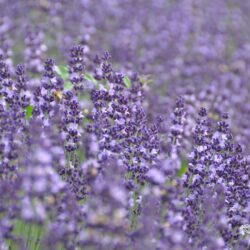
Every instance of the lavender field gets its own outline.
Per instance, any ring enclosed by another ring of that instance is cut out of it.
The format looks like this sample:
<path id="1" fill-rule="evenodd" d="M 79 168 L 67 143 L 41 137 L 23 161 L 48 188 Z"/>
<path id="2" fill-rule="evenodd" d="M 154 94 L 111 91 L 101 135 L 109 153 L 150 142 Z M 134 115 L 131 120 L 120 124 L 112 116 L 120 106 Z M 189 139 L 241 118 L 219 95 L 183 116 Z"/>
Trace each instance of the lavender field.
<path id="1" fill-rule="evenodd" d="M 0 250 L 224 250 L 250 250 L 250 27 L 250 0 L 0 0 Z"/>

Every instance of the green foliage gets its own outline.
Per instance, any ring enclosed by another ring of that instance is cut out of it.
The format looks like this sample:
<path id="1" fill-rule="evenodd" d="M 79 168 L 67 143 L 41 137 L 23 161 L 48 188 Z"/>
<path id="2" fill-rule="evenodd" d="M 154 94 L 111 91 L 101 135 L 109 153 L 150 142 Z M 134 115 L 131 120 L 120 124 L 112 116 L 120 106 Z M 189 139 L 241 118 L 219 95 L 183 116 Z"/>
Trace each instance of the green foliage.
<path id="1" fill-rule="evenodd" d="M 26 107 L 25 110 L 25 114 L 26 120 L 28 120 L 32 117 L 33 107 L 30 105 Z"/>
<path id="2" fill-rule="evenodd" d="M 74 87 L 73 86 L 70 82 L 71 81 L 65 81 L 64 85 L 64 89 L 66 90 L 70 90 Z"/>
<path id="3" fill-rule="evenodd" d="M 64 80 L 64 89 L 66 90 L 70 90 L 74 87 L 73 86 L 69 79 L 69 75 L 67 67 L 63 66 L 64 65 L 59 65 L 58 67 L 57 65 L 55 70 L 58 75 Z"/>
<path id="4" fill-rule="evenodd" d="M 56 66 L 55 70 L 58 75 L 64 80 L 70 79 L 69 78 L 69 76 L 67 67 L 66 67 L 62 65 L 58 65 L 60 66 Z"/>
<path id="5" fill-rule="evenodd" d="M 183 159 L 181 163 L 181 165 L 179 169 L 177 175 L 179 176 L 177 177 L 182 177 L 185 173 L 187 171 L 188 161 L 185 159 Z"/>
<path id="6" fill-rule="evenodd" d="M 91 82 L 95 84 L 97 84 L 97 83 L 96 79 L 90 74 L 86 73 L 85 72 L 84 79 Z"/>
<path id="7" fill-rule="evenodd" d="M 56 72 L 64 81 L 64 89 L 66 90 L 70 90 L 74 87 L 73 86 L 69 79 L 69 75 L 67 67 L 66 67 L 62 65 L 58 65 L 60 66 L 56 66 Z M 90 74 L 89 73 L 85 73 L 84 75 L 84 79 L 95 84 L 97 84 L 97 80 Z"/>
<path id="8" fill-rule="evenodd" d="M 131 82 L 128 76 L 125 76 L 123 79 L 123 81 L 127 88 L 130 88 L 131 84 Z"/>
<path id="9" fill-rule="evenodd" d="M 154 83 L 154 80 L 152 79 L 152 75 L 148 74 L 146 75 L 142 75 L 138 76 L 139 80 L 142 84 L 148 85 Z"/>
<path id="10" fill-rule="evenodd" d="M 17 237 L 23 238 L 24 239 L 27 250 L 40 250 L 42 249 L 41 244 L 41 238 L 44 232 L 44 225 L 42 225 L 31 223 L 26 223 L 23 221 L 19 219 L 18 219 L 14 221 L 14 225 L 13 234 Z M 11 240 L 10 240 L 6 242 L 7 245 L 9 250 L 17 250 L 20 248 L 19 247 L 16 243 Z"/>

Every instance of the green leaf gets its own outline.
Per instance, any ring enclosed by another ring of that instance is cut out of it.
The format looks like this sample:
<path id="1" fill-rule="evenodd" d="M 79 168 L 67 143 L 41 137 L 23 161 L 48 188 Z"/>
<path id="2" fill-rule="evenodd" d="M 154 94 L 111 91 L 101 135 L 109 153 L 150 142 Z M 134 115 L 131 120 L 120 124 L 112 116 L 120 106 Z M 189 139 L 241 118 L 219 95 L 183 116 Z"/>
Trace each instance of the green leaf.
<path id="1" fill-rule="evenodd" d="M 81 205 L 82 205 L 87 201 L 88 197 L 86 195 L 84 198 L 78 201 L 78 204 Z"/>
<path id="2" fill-rule="evenodd" d="M 151 84 L 155 81 L 151 78 L 153 77 L 149 74 L 145 75 L 143 75 L 139 76 L 139 79 L 142 84 L 148 84 L 146 85 Z"/>
<path id="3" fill-rule="evenodd" d="M 185 159 L 183 159 L 181 163 L 181 167 L 179 168 L 178 173 L 177 172 L 178 177 L 182 177 L 185 173 L 187 170 L 188 161 Z"/>
<path id="4" fill-rule="evenodd" d="M 58 65 L 60 66 L 56 66 L 55 70 L 58 75 L 64 80 L 68 80 L 69 79 L 69 75 L 67 67 L 66 67 L 62 65 Z"/>
<path id="5" fill-rule="evenodd" d="M 96 84 L 97 83 L 96 79 L 90 74 L 86 73 L 85 72 L 84 79 L 93 83 Z"/>
<path id="6" fill-rule="evenodd" d="M 123 81 L 127 88 L 129 88 L 131 86 L 131 82 L 129 78 L 127 77 L 129 76 L 125 76 L 123 79 Z"/>
<path id="7" fill-rule="evenodd" d="M 73 89 L 73 84 L 69 81 L 65 81 L 64 86 L 65 91 L 66 90 L 70 90 Z"/>
<path id="8" fill-rule="evenodd" d="M 31 118 L 33 110 L 33 107 L 29 105 L 30 106 L 28 106 L 25 108 L 26 118 L 28 120 Z"/>
<path id="9" fill-rule="evenodd" d="M 71 90 L 73 88 L 73 84 L 69 81 L 69 75 L 67 67 L 63 66 L 64 65 L 59 65 L 58 67 L 57 65 L 55 70 L 60 77 L 64 80 L 64 89 L 67 90 Z"/>
<path id="10" fill-rule="evenodd" d="M 44 224 L 27 223 L 20 219 L 17 219 L 12 222 L 13 230 L 12 232 L 14 236 L 22 238 L 26 244 L 27 249 L 38 249 L 42 249 L 41 244 L 41 239 L 44 234 L 46 225 Z M 10 239 L 6 243 L 8 247 L 7 249 L 15 250 L 20 249 L 17 243 Z"/>

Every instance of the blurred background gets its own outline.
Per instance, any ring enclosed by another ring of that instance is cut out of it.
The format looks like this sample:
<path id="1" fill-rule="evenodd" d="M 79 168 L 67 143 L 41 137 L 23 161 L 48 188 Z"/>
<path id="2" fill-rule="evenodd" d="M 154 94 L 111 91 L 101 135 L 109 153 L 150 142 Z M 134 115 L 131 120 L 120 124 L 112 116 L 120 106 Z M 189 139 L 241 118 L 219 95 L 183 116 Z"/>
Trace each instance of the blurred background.
<path id="1" fill-rule="evenodd" d="M 46 0 L 0 0 L 0 47 L 11 68 L 19 63 L 25 63 L 28 70 L 38 73 L 42 71 L 42 62 L 49 57 L 54 58 L 58 65 L 66 63 L 70 46 L 77 44 L 85 45 L 86 64 L 93 61 L 95 55 L 104 51 L 109 51 L 112 57 L 111 61 L 114 67 L 131 76 L 135 72 L 142 76 L 141 80 L 147 83 L 150 90 L 147 95 L 148 115 L 153 118 L 159 115 L 168 114 L 169 100 L 179 95 L 184 95 L 189 103 L 195 101 L 194 105 L 206 107 L 210 112 L 212 117 L 216 118 L 221 112 L 229 112 L 230 118 L 230 124 L 239 141 L 243 141 L 243 146 L 248 144 L 250 133 L 247 128 L 250 113 L 249 94 L 249 65 L 250 59 L 249 20 L 250 2 L 242 0 L 238 1 L 232 0 L 136 0 L 56 0 L 52 1 Z"/>

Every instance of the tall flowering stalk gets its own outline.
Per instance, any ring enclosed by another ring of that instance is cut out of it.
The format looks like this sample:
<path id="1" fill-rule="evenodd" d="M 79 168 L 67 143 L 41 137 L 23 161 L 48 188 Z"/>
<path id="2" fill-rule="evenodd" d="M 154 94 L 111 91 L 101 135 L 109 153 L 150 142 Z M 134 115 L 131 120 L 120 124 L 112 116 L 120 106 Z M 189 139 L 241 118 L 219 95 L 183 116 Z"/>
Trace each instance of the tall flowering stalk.
<path id="1" fill-rule="evenodd" d="M 249 188 L 248 184 L 249 176 L 249 167 L 248 162 L 243 155 L 242 148 L 239 144 L 234 143 L 232 134 L 226 121 L 228 118 L 228 114 L 223 114 L 222 119 L 217 125 L 216 134 L 215 132 L 214 139 L 216 143 L 215 149 L 218 155 L 218 166 L 216 170 L 216 175 L 213 180 L 214 182 L 219 180 L 225 188 L 225 201 L 227 209 L 228 222 L 230 226 L 231 236 L 230 238 L 223 231 L 223 235 L 226 241 L 233 245 L 237 244 L 239 240 L 239 226 L 246 224 L 249 217 L 247 214 L 248 204 L 248 194 Z"/>
<path id="2" fill-rule="evenodd" d="M 205 108 L 201 108 L 199 111 L 199 117 L 196 122 L 196 125 L 193 132 L 194 146 L 193 150 L 190 156 L 191 158 L 190 163 L 188 166 L 188 171 L 186 174 L 185 186 L 187 187 L 186 210 L 185 208 L 184 214 L 186 222 L 186 230 L 190 237 L 191 245 L 197 247 L 198 241 L 201 237 L 202 230 L 201 229 L 202 225 L 201 223 L 203 214 L 202 214 L 204 194 L 204 189 L 206 186 L 206 180 L 208 177 L 209 170 L 212 158 L 211 142 L 212 138 L 212 130 L 210 122 L 207 117 L 207 112 Z"/>
<path id="3" fill-rule="evenodd" d="M 246 201 L 247 197 L 246 195 L 249 188 L 247 182 L 248 176 L 247 172 L 248 164 L 242 155 L 242 148 L 238 145 L 234 145 L 232 134 L 225 120 L 229 117 L 226 113 L 222 115 L 222 120 L 218 122 L 215 129 L 206 117 L 206 111 L 203 107 L 199 112 L 200 117 L 194 130 L 194 139 L 197 145 L 191 154 L 191 160 L 186 177 L 185 185 L 187 188 L 187 194 L 186 203 L 187 207 L 184 212 L 186 224 L 185 229 L 190 238 L 190 243 L 196 247 L 202 247 L 205 245 L 209 245 L 208 240 L 213 244 L 211 226 L 213 224 L 213 230 L 216 229 L 219 235 L 217 243 L 217 249 L 222 248 L 227 245 L 235 247 L 238 243 L 239 248 L 243 247 L 245 243 L 239 239 L 239 226 L 246 223 L 248 205 Z M 223 201 L 220 206 L 220 215 L 213 215 L 213 222 L 208 220 L 209 209 L 207 206 L 207 199 L 210 199 L 211 205 L 219 199 Z M 202 237 L 205 233 L 209 238 Z M 243 181 L 241 178 L 243 175 Z M 208 234 L 210 231 L 210 237 Z M 208 198 L 207 195 L 211 196 Z"/>
<path id="4" fill-rule="evenodd" d="M 183 212 L 184 199 L 183 178 L 182 179 L 183 171 L 183 162 L 181 153 L 183 148 L 183 131 L 185 123 L 185 105 L 183 97 L 178 97 L 175 103 L 171 117 L 171 124 L 168 136 L 168 151 L 166 155 L 163 150 L 159 163 L 147 173 L 147 177 L 152 186 L 158 206 L 157 207 L 158 211 L 154 213 L 158 218 L 155 223 L 157 228 L 155 235 L 155 239 L 157 248 L 162 249 L 166 247 L 170 248 L 185 249 L 187 246 L 187 236 L 183 229 L 183 223 L 184 219 L 182 214 Z"/>
<path id="5" fill-rule="evenodd" d="M 125 179 L 127 188 L 132 191 L 131 194 L 131 219 L 138 217 L 140 210 L 140 191 L 145 181 L 145 175 L 152 165 L 155 164 L 159 146 L 157 126 L 148 126 L 146 115 L 143 109 L 141 100 L 143 94 L 142 85 L 136 77 L 129 87 L 125 86 L 122 75 L 113 71 L 110 64 L 108 63 L 109 55 L 104 53 L 103 59 L 96 57 L 95 61 L 98 65 L 95 75 L 96 80 L 103 81 L 104 86 L 97 90 L 93 90 L 91 94 L 91 98 L 94 104 L 94 112 L 93 117 L 94 123 L 91 129 L 97 136 L 99 140 L 100 155 L 99 156 L 100 162 L 107 160 L 111 156 L 116 156 L 121 155 L 118 158 L 122 166 L 126 171 L 126 175 Z M 136 227 L 135 220 L 132 224 L 132 228 Z"/>
<path id="6" fill-rule="evenodd" d="M 80 45 L 76 46 L 75 46 L 70 49 L 69 69 L 69 76 L 70 80 L 73 85 L 74 90 L 77 95 L 82 93 L 84 89 L 84 76 L 85 66 L 84 55 L 85 57 L 84 51 L 84 47 Z"/>
<path id="7" fill-rule="evenodd" d="M 34 115 L 37 116 L 43 120 L 44 127 L 45 126 L 49 126 L 50 122 L 50 120 L 55 114 L 55 108 L 57 105 L 57 94 L 56 96 L 57 91 L 61 91 L 63 88 L 63 83 L 62 79 L 58 77 L 55 71 L 55 63 L 53 59 L 47 59 L 44 65 L 44 69 L 43 76 L 41 82 L 42 84 L 35 89 L 34 94 Z"/>
<path id="8" fill-rule="evenodd" d="M 9 68 L 2 59 L 0 63 L 1 67 L 0 74 L 2 88 L 0 93 L 1 99 L 1 114 L 0 118 L 1 130 L 1 163 L 0 161 L 1 169 L 1 177 L 5 179 L 6 178 L 17 176 L 15 172 L 18 167 L 18 149 L 20 146 L 24 135 L 23 134 L 26 128 L 25 121 L 25 108 L 29 105 L 30 99 L 30 95 L 27 91 L 26 80 L 24 68 L 22 65 L 17 66 L 16 73 L 17 79 L 13 80 L 10 76 Z"/>

